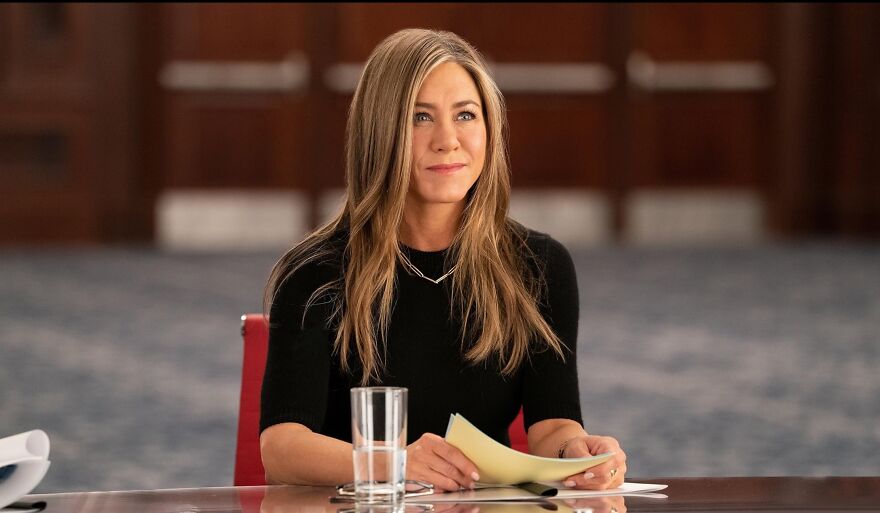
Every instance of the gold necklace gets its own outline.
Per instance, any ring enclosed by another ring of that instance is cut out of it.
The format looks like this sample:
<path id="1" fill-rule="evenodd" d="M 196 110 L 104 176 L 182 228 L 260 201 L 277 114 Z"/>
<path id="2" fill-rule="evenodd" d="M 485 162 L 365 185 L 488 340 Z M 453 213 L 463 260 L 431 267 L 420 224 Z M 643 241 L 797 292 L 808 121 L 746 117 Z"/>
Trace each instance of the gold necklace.
<path id="1" fill-rule="evenodd" d="M 409 259 L 404 253 L 401 253 L 402 258 L 405 265 L 411 269 L 417 276 L 429 281 L 435 284 L 440 284 L 444 279 L 453 274 L 457 267 L 457 264 L 451 268 L 448 272 L 436 279 L 433 279 L 423 274 Z"/>

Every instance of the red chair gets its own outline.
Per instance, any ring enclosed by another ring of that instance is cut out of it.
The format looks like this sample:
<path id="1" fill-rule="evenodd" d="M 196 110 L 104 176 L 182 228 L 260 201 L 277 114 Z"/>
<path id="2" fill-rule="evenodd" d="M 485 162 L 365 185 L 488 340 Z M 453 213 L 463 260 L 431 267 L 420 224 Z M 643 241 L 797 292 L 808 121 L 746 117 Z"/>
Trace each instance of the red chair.
<path id="1" fill-rule="evenodd" d="M 262 464 L 259 438 L 260 396 L 268 348 L 268 328 L 265 316 L 261 314 L 247 314 L 242 316 L 241 332 L 243 340 L 243 361 L 241 385 L 238 430 L 234 474 L 234 486 L 266 485 L 265 472 Z"/>
<path id="2" fill-rule="evenodd" d="M 243 360 L 237 442 L 234 475 L 234 486 L 266 485 L 265 472 L 262 464 L 259 439 L 260 395 L 268 348 L 268 325 L 265 316 L 261 314 L 247 314 L 242 316 Z M 509 435 L 513 449 L 528 453 L 527 437 L 524 427 L 522 410 L 509 428 Z"/>

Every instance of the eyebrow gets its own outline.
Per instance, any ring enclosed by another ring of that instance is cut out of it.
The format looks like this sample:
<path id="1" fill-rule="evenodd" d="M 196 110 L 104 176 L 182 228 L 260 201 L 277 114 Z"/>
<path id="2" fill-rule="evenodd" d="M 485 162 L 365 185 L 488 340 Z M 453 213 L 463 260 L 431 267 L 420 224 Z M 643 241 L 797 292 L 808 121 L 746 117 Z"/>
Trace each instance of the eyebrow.
<path id="1" fill-rule="evenodd" d="M 454 103 L 452 107 L 455 108 L 459 108 L 469 104 L 471 104 L 479 108 L 481 106 L 478 102 L 471 100 L 465 100 Z M 416 107 L 434 109 L 437 107 L 431 103 L 420 102 L 416 102 L 415 105 Z"/>

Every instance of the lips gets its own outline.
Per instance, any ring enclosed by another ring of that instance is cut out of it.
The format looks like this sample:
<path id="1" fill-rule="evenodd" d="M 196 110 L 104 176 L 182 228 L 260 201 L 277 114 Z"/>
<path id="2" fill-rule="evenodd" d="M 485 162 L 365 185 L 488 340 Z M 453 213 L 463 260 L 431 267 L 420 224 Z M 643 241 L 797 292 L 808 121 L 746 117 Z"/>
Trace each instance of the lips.
<path id="1" fill-rule="evenodd" d="M 458 170 L 464 167 L 466 165 L 462 163 L 455 163 L 453 164 L 440 164 L 432 166 L 427 167 L 428 170 L 441 173 L 450 173 Z"/>

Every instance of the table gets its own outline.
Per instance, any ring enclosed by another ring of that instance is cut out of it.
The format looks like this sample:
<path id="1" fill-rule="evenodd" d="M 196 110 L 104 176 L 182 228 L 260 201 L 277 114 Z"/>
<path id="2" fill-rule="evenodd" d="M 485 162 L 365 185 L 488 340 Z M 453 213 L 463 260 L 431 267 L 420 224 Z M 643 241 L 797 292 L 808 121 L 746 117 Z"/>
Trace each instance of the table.
<path id="1" fill-rule="evenodd" d="M 880 511 L 880 477 L 838 477 L 816 478 L 788 477 L 740 477 L 736 478 L 682 478 L 632 479 L 636 482 L 664 483 L 670 485 L 664 492 L 669 499 L 652 499 L 628 497 L 612 497 L 554 502 L 557 513 L 600 513 L 655 512 L 794 512 L 799 511 L 822 512 Z M 297 513 L 333 513 L 353 509 L 351 504 L 331 504 L 327 499 L 335 490 L 326 487 L 280 486 L 262 486 L 141 491 L 93 492 L 29 495 L 23 501 L 47 501 L 46 513 Z M 471 504 L 435 504 L 434 513 L 546 513 L 554 508 L 535 504 Z M 413 506 L 407 508 L 406 513 L 420 513 L 423 509 Z"/>

